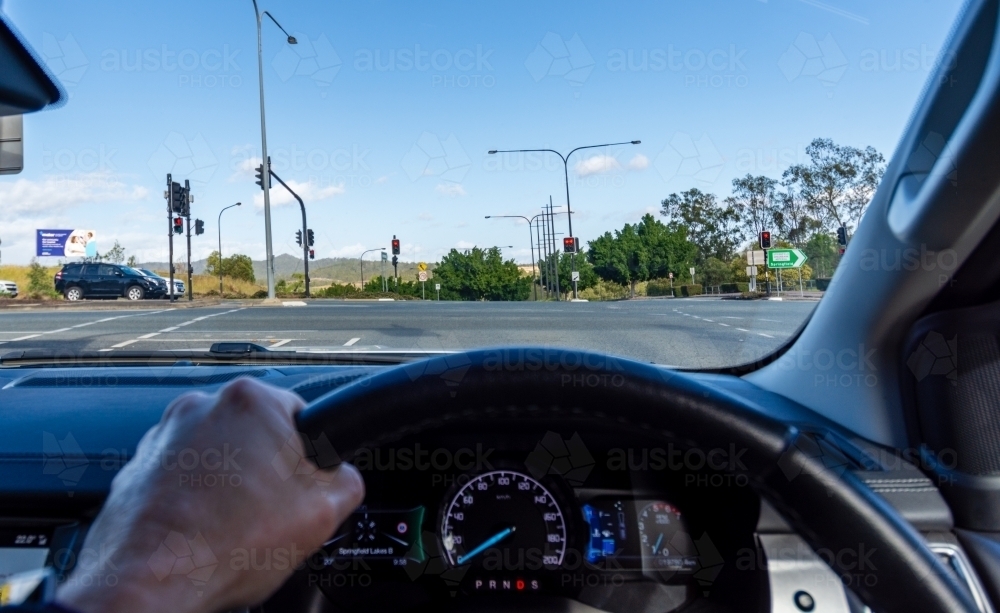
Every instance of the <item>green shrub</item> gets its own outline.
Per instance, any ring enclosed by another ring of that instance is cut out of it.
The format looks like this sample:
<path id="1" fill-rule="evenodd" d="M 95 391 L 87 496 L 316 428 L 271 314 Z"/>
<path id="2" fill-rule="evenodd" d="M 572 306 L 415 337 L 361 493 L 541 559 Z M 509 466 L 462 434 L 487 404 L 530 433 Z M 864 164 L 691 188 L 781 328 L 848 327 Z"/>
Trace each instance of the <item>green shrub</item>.
<path id="1" fill-rule="evenodd" d="M 681 295 L 687 297 L 700 295 L 703 293 L 703 289 L 702 285 L 683 285 L 680 287 Z"/>
<path id="2" fill-rule="evenodd" d="M 629 294 L 629 288 L 610 281 L 598 279 L 594 286 L 584 289 L 579 292 L 580 298 L 592 301 L 600 301 L 619 300 L 627 298 Z"/>
<path id="3" fill-rule="evenodd" d="M 728 294 L 749 292 L 749 283 L 742 283 L 738 282 L 736 283 L 725 283 L 721 284 L 720 289 L 721 293 Z"/>
<path id="4" fill-rule="evenodd" d="M 646 286 L 646 295 L 651 297 L 662 296 L 675 296 L 675 290 L 671 287 L 671 283 L 669 279 L 655 279 L 648 282 Z"/>

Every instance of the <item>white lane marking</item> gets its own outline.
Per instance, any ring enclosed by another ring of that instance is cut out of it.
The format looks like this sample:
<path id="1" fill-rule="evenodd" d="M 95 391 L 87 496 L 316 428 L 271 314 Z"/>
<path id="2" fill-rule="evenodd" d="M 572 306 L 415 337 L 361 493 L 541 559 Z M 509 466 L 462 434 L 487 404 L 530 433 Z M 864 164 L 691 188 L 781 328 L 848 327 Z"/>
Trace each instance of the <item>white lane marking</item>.
<path id="1" fill-rule="evenodd" d="M 704 321 L 712 323 L 715 323 L 714 320 L 712 320 L 705 318 Z"/>
<path id="2" fill-rule="evenodd" d="M 270 347 L 271 348 L 281 347 L 289 342 L 294 339 L 284 339 L 272 344 Z"/>
<path id="3" fill-rule="evenodd" d="M 742 319 L 742 317 L 727 316 L 723 316 L 722 318 L 735 319 Z"/>
<path id="4" fill-rule="evenodd" d="M 764 333 L 762 333 L 758 332 L 757 334 L 764 337 L 769 338 L 773 338 L 775 337 Z"/>
<path id="5" fill-rule="evenodd" d="M 726 327 L 730 327 L 729 324 L 727 324 L 719 322 L 719 325 L 722 326 Z"/>
<path id="6" fill-rule="evenodd" d="M 24 335 L 13 339 L 9 339 L 4 342 L 11 342 L 27 340 L 33 338 L 43 335 L 55 334 L 69 331 L 73 329 L 123 318 L 134 317 L 155 314 L 174 310 L 176 309 L 163 309 L 161 310 L 143 312 L 104 318 L 102 319 L 53 330 Z"/>
<path id="7" fill-rule="evenodd" d="M 777 320 L 761 318 L 758 318 L 760 322 L 761 321 L 765 321 L 775 323 L 781 323 Z"/>
<path id="8" fill-rule="evenodd" d="M 25 340 L 37 337 L 42 335 L 44 333 L 41 333 L 37 334 L 31 334 L 12 339 L 10 339 L 10 342 L 19 341 Z"/>
<path id="9" fill-rule="evenodd" d="M 749 330 L 741 328 L 737 328 L 737 330 L 745 332 L 749 332 Z"/>
<path id="10" fill-rule="evenodd" d="M 109 351 L 113 349 L 125 347 L 141 340 L 150 339 L 161 334 L 174 331 L 181 327 L 195 322 L 204 320 L 208 318 L 244 310 L 245 307 L 209 314 L 179 324 L 175 326 L 166 328 L 159 331 L 150 333 L 113 345 L 109 348 L 99 350 L 102 351 Z"/>
<path id="11" fill-rule="evenodd" d="M 344 346 L 352 346 L 360 340 L 360 337 L 356 337 L 351 339 L 344 344 Z"/>

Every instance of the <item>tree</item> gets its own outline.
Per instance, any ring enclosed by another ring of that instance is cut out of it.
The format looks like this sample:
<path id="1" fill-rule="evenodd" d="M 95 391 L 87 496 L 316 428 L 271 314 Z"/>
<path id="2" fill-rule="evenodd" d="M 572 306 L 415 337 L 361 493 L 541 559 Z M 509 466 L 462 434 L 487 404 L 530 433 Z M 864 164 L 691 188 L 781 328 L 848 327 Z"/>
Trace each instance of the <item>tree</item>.
<path id="1" fill-rule="evenodd" d="M 221 270 L 223 276 L 254 283 L 255 279 L 252 260 L 248 255 L 236 254 L 227 258 L 223 258 L 220 263 L 219 251 L 214 251 L 207 257 L 206 268 L 206 274 L 214 276 L 219 276 Z"/>
<path id="2" fill-rule="evenodd" d="M 545 285 L 548 279 L 548 266 L 558 258 L 558 279 L 560 291 L 564 294 L 572 292 L 572 271 L 573 265 L 571 253 L 559 252 L 550 255 L 540 263 L 541 273 L 541 285 Z M 599 278 L 587 256 L 586 251 L 582 250 L 576 256 L 576 268 L 579 275 L 577 286 L 579 292 L 594 286 Z"/>
<path id="3" fill-rule="evenodd" d="M 698 270 L 696 267 L 696 273 L 700 274 L 703 285 L 710 286 L 715 286 L 732 281 L 732 272 L 729 265 L 724 261 L 720 259 L 712 257 L 707 260 Z"/>
<path id="4" fill-rule="evenodd" d="M 47 269 L 38 262 L 36 258 L 31 258 L 28 274 L 28 291 L 30 295 L 36 295 L 48 293 L 53 287 L 53 282 L 50 280 Z"/>
<path id="5" fill-rule="evenodd" d="M 831 139 L 814 139 L 805 150 L 810 159 L 808 163 L 790 166 L 783 174 L 783 184 L 797 190 L 811 213 L 828 231 L 842 225 L 847 228 L 848 235 L 853 234 L 885 171 L 885 160 L 881 153 L 869 146 L 863 149 L 835 144 Z"/>
<path id="6" fill-rule="evenodd" d="M 608 232 L 589 243 L 588 256 L 597 275 L 606 280 L 630 287 L 630 295 L 634 297 L 636 283 L 650 279 L 667 277 L 670 272 L 686 271 L 694 261 L 698 249 L 686 239 L 687 229 L 681 226 L 670 228 L 647 213 L 638 224 L 628 224 L 613 234 Z"/>
<path id="7" fill-rule="evenodd" d="M 442 299 L 455 300 L 476 300 L 505 301 L 526 300 L 530 292 L 531 282 L 529 277 L 524 275 L 514 260 L 503 260 L 500 249 L 495 247 L 486 250 L 475 247 L 471 250 L 460 252 L 453 248 L 434 270 L 435 282 L 440 282 L 442 287 L 441 293 Z"/>
<path id="8" fill-rule="evenodd" d="M 743 240 L 752 240 L 761 232 L 769 229 L 774 220 L 774 215 L 776 208 L 776 189 L 777 181 L 765 176 L 755 176 L 748 174 L 744 177 L 733 179 L 733 194 L 725 199 L 725 203 L 735 210 L 743 228 Z"/>
<path id="9" fill-rule="evenodd" d="M 125 260 L 125 250 L 116 239 L 113 246 L 113 247 L 99 258 L 103 260 L 116 264 L 122 264 Z"/>
<path id="10" fill-rule="evenodd" d="M 671 194 L 661 202 L 661 215 L 668 218 L 668 226 L 674 229 L 682 227 L 686 228 L 688 240 L 698 248 L 695 265 L 701 268 L 709 258 L 717 258 L 724 261 L 730 260 L 740 241 L 739 218 L 735 209 L 730 205 L 720 203 L 714 194 L 703 192 L 696 187 L 684 192 Z"/>
<path id="11" fill-rule="evenodd" d="M 832 277 L 833 272 L 839 262 L 840 256 L 838 252 L 835 238 L 830 233 L 820 232 L 813 235 L 805 244 L 802 249 L 808 258 L 808 262 L 812 269 L 816 271 L 818 278 L 827 278 Z"/>
<path id="12" fill-rule="evenodd" d="M 138 262 L 136 256 L 131 254 L 128 258 L 127 263 L 128 266 L 134 268 L 138 266 Z"/>
<path id="13" fill-rule="evenodd" d="M 821 223 L 810 214 L 810 209 L 806 200 L 795 183 L 786 180 L 781 184 L 785 187 L 785 191 L 777 194 L 777 204 L 773 212 L 774 225 L 778 235 L 786 239 L 792 246 L 801 247 L 811 234 L 821 227 Z"/>

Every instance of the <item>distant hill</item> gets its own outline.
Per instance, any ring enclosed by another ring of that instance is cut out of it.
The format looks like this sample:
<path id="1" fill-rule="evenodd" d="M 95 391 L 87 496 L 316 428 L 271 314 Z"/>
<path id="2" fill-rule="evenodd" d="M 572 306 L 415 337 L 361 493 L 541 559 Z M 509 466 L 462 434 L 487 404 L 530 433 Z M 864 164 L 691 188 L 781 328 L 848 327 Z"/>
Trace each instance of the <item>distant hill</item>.
<path id="1" fill-rule="evenodd" d="M 323 258 L 310 261 L 310 277 L 315 282 L 326 280 L 339 283 L 360 283 L 361 277 L 359 258 Z M 274 262 L 276 279 L 290 279 L 293 273 L 303 273 L 302 259 L 288 254 L 282 254 L 275 257 Z M 415 280 L 418 272 L 417 263 L 399 261 L 398 272 L 400 278 L 406 280 Z M 364 264 L 364 274 L 366 280 L 381 273 L 381 261 L 366 258 Z M 254 275 L 257 281 L 263 283 L 266 279 L 265 260 L 253 260 Z M 165 262 L 145 262 L 137 266 L 153 270 L 166 271 L 169 265 Z M 194 274 L 203 274 L 207 264 L 207 259 L 192 261 Z M 392 275 L 391 259 L 385 266 L 387 277 Z M 435 263 L 428 263 L 429 270 L 433 270 Z M 177 270 L 184 269 L 182 264 Z"/>

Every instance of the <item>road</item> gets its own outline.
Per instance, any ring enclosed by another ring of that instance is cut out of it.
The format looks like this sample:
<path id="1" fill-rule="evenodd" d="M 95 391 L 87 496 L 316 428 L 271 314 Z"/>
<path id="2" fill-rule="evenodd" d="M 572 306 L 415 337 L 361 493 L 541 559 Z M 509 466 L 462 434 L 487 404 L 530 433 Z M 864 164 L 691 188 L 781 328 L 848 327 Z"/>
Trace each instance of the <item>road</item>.
<path id="1" fill-rule="evenodd" d="M 0 354 L 17 349 L 45 349 L 59 352 L 190 349 L 206 350 L 215 341 L 250 341 L 275 349 L 325 348 L 343 350 L 447 350 L 496 345 L 535 345 L 583 348 L 673 366 L 708 368 L 750 362 L 770 353 L 793 335 L 815 306 L 816 302 L 784 301 L 742 301 L 698 298 L 581 303 L 517 303 L 310 301 L 306 306 L 264 306 L 236 303 L 229 305 L 171 309 L 168 303 L 151 304 L 148 309 L 57 309 L 0 312 Z"/>

